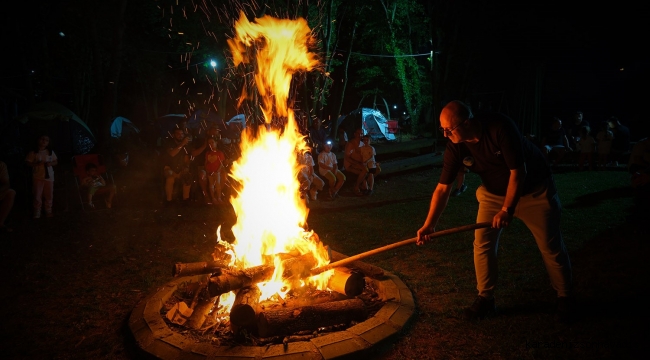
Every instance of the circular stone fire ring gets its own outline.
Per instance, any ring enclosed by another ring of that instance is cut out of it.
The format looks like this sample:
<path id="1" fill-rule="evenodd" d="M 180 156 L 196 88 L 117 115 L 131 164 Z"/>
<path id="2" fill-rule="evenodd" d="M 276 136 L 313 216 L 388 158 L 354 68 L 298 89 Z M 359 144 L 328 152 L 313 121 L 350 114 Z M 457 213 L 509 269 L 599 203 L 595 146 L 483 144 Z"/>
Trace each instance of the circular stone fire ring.
<path id="1" fill-rule="evenodd" d="M 270 359 L 277 360 L 306 359 L 332 359 L 355 354 L 360 355 L 375 345 L 397 333 L 403 328 L 414 313 L 415 307 L 412 293 L 404 283 L 395 275 L 384 271 L 384 276 L 379 279 L 365 278 L 373 281 L 379 297 L 385 301 L 390 298 L 374 316 L 345 330 L 326 334 L 313 338 L 308 341 L 291 342 L 286 345 L 282 344 L 262 346 L 219 346 L 206 343 L 198 343 L 194 340 L 172 331 L 167 325 L 161 314 L 162 307 L 182 282 L 199 282 L 205 275 L 181 277 L 169 282 L 155 293 L 141 301 L 131 313 L 128 324 L 137 344 L 143 351 L 161 359 Z"/>

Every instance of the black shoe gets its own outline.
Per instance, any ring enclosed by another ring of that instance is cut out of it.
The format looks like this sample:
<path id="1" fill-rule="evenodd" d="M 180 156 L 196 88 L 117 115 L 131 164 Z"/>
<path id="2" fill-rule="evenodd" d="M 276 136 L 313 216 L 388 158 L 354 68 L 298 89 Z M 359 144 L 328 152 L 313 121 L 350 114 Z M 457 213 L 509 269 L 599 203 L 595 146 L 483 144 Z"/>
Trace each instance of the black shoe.
<path id="1" fill-rule="evenodd" d="M 483 318 L 490 313 L 494 313 L 496 310 L 494 298 L 490 299 L 481 296 L 477 296 L 477 297 L 473 303 L 470 307 L 466 308 L 464 312 L 466 320 L 475 320 Z"/>
<path id="2" fill-rule="evenodd" d="M 164 200 L 163 206 L 166 208 L 169 208 L 173 206 L 174 204 L 173 200 Z"/>
<path id="3" fill-rule="evenodd" d="M 575 301 L 573 297 L 558 297 L 556 307 L 555 320 L 560 323 L 564 323 L 566 324 L 570 323 L 574 320 L 575 310 Z"/>

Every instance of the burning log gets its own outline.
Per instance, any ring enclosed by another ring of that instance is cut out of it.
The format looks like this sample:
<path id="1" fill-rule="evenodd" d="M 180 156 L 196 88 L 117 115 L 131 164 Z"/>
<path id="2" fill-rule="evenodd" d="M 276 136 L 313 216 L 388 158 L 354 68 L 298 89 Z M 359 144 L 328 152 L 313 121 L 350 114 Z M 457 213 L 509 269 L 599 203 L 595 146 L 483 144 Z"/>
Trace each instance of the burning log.
<path id="1" fill-rule="evenodd" d="M 212 274 L 221 275 L 221 268 L 225 268 L 229 265 L 223 261 L 213 261 L 211 262 L 180 263 L 175 264 L 172 270 L 172 275 L 175 277 L 184 276 L 188 276 L 204 274 Z"/>
<path id="2" fill-rule="evenodd" d="M 267 337 L 281 335 L 289 335 L 299 331 L 312 329 L 356 321 L 364 320 L 366 317 L 366 312 L 364 302 L 359 299 L 351 299 L 298 308 L 282 309 L 261 312 L 258 317 L 257 325 L 260 337 Z"/>
<path id="3" fill-rule="evenodd" d="M 210 278 L 210 282 L 208 286 L 211 297 L 217 296 L 227 292 L 271 280 L 275 269 L 273 265 L 262 265 L 242 270 L 223 270 L 221 275 Z M 297 280 L 309 276 L 310 270 L 317 265 L 317 262 L 312 254 L 308 253 L 294 258 L 290 258 L 282 261 L 284 271 L 282 277 L 286 280 Z"/>
<path id="4" fill-rule="evenodd" d="M 260 311 L 269 311 L 281 308 L 295 308 L 330 302 L 338 301 L 347 299 L 346 295 L 328 291 L 318 291 L 318 294 L 312 294 L 295 298 L 291 298 L 285 299 L 282 303 L 272 299 L 268 300 L 260 301 L 259 306 Z"/>
<path id="5" fill-rule="evenodd" d="M 275 270 L 274 266 L 264 265 L 258 266 L 242 270 L 233 271 L 229 270 L 224 271 L 221 275 L 210 278 L 208 289 L 211 297 L 218 296 L 227 292 L 240 289 L 246 287 L 262 282 L 270 281 Z"/>
<path id="6" fill-rule="evenodd" d="M 208 317 L 210 312 L 218 300 L 218 297 L 210 297 L 207 289 L 207 285 L 201 289 L 198 301 L 187 323 L 188 326 L 194 329 L 200 329 L 203 325 Z"/>
<path id="7" fill-rule="evenodd" d="M 329 279 L 328 286 L 331 290 L 350 297 L 354 297 L 359 295 L 362 293 L 365 286 L 365 281 L 364 276 L 360 273 L 351 271 L 350 269 L 344 268 L 335 268 L 334 275 Z"/>
<path id="8" fill-rule="evenodd" d="M 230 320 L 231 330 L 236 333 L 241 329 L 247 329 L 251 330 L 255 328 L 256 324 L 257 316 L 259 312 L 259 299 L 261 295 L 261 291 L 258 286 L 254 285 L 240 289 L 237 293 L 235 300 L 230 312 Z"/>

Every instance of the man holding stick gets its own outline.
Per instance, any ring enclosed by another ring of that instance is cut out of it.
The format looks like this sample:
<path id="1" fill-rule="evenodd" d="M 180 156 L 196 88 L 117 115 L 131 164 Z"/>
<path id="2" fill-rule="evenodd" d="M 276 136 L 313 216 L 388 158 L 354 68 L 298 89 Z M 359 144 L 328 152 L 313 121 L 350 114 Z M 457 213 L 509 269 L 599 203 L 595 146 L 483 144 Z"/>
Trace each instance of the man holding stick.
<path id="1" fill-rule="evenodd" d="M 475 229 L 474 260 L 477 282 L 478 296 L 472 305 L 465 309 L 465 317 L 469 320 L 482 318 L 495 310 L 494 291 L 497 280 L 497 256 L 498 242 L 501 230 L 509 225 L 514 217 L 521 219 L 533 234 L 541 254 L 552 284 L 558 295 L 556 319 L 562 322 L 570 321 L 572 309 L 571 284 L 572 280 L 570 260 L 560 232 L 560 220 L 561 206 L 550 169 L 540 150 L 522 136 L 513 121 L 502 114 L 488 113 L 473 115 L 469 107 L 460 101 L 451 101 L 442 111 L 440 117 L 441 130 L 448 141 L 444 157 L 442 174 L 432 196 L 429 212 L 424 224 L 417 232 L 418 246 L 428 241 L 448 201 L 457 174 L 464 166 L 481 177 L 482 183 L 475 193 L 479 202 L 477 222 L 492 222 L 492 227 Z"/>

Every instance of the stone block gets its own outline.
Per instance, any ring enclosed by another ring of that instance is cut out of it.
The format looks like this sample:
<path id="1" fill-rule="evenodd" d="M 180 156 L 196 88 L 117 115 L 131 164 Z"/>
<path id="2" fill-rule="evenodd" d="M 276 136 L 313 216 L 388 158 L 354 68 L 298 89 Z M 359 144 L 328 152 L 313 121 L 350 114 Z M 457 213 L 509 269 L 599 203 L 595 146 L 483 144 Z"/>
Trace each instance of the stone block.
<path id="1" fill-rule="evenodd" d="M 373 345 L 393 335 L 399 331 L 391 322 L 387 322 L 381 319 L 373 317 L 346 330 L 359 336 L 369 343 Z"/>
<path id="2" fill-rule="evenodd" d="M 160 339 L 174 334 L 164 321 L 159 315 L 156 319 L 145 319 L 151 331 L 155 337 Z"/>
<path id="3" fill-rule="evenodd" d="M 262 359 L 281 360 L 322 360 L 323 357 L 313 343 L 306 341 L 288 343 L 286 346 L 282 344 L 273 345 L 268 348 L 264 354 Z"/>
<path id="4" fill-rule="evenodd" d="M 372 345 L 360 337 L 347 331 L 342 331 L 340 332 L 334 333 L 311 339 L 310 341 L 317 347 L 324 359 L 333 359 L 359 352 L 368 348 Z"/>
<path id="5" fill-rule="evenodd" d="M 384 305 L 373 317 L 378 318 L 384 321 L 388 321 L 395 311 L 399 308 L 399 304 L 396 302 L 388 302 L 384 304 Z"/>
<path id="6" fill-rule="evenodd" d="M 401 298 L 400 299 L 400 294 L 399 287 L 395 283 L 390 275 L 388 278 L 379 282 L 379 289 L 381 298 L 384 300 L 392 299 L 390 300 L 393 301 L 400 302 Z"/>
<path id="7" fill-rule="evenodd" d="M 216 347 L 216 350 L 210 359 L 219 360 L 243 360 L 250 359 L 250 360 L 263 358 L 262 357 L 266 349 L 263 347 L 241 346 L 231 347 L 220 346 L 222 347 Z"/>
<path id="8" fill-rule="evenodd" d="M 401 329 L 409 320 L 414 312 L 414 308 L 407 306 L 400 306 L 391 316 L 389 320 L 392 323 L 397 327 Z"/>
<path id="9" fill-rule="evenodd" d="M 162 303 L 160 298 L 156 295 L 147 301 L 143 312 L 143 316 L 147 322 L 150 318 L 152 320 L 156 318 L 161 318 L 160 311 L 162 307 Z"/>
<path id="10" fill-rule="evenodd" d="M 413 296 L 411 291 L 407 288 L 401 288 L 399 289 L 400 295 L 400 301 L 401 305 L 408 306 L 415 308 L 415 304 Z"/>
<path id="11" fill-rule="evenodd" d="M 160 359 L 179 359 L 183 354 L 182 350 L 161 340 L 157 339 L 144 349 L 144 350 L 156 357 Z"/>

